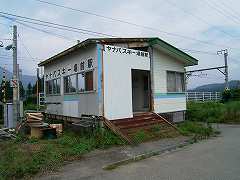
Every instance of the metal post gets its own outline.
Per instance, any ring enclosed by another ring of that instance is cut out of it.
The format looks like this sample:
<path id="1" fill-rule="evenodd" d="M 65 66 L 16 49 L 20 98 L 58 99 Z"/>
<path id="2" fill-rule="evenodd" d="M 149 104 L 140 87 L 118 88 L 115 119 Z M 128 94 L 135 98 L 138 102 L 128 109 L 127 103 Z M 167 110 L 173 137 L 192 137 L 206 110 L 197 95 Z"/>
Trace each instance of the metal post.
<path id="1" fill-rule="evenodd" d="M 224 55 L 225 69 L 225 89 L 229 89 L 228 76 L 228 63 L 227 60 L 228 62 L 227 56 L 228 58 L 228 52 L 226 48 L 224 51 Z"/>
<path id="2" fill-rule="evenodd" d="M 228 55 L 228 50 L 226 49 L 222 50 L 221 50 L 217 52 L 218 55 L 222 55 L 223 53 L 224 57 L 224 61 L 225 65 L 224 68 L 224 72 L 220 71 L 220 69 L 218 69 L 223 75 L 224 73 L 225 79 L 225 89 L 229 89 L 228 76 L 228 57 L 227 59 Z"/>
<path id="3" fill-rule="evenodd" d="M 13 126 L 16 127 L 18 119 L 18 87 L 17 70 L 17 27 L 15 24 L 13 27 L 13 42 L 12 46 L 13 54 L 13 80 L 16 80 L 17 81 L 17 85 L 15 86 L 13 86 Z"/>
<path id="4" fill-rule="evenodd" d="M 36 89 L 37 105 L 37 111 L 39 111 L 39 68 L 37 68 L 37 76 Z"/>
<path id="5" fill-rule="evenodd" d="M 20 87 L 19 82 L 20 84 L 20 80 L 19 76 L 20 78 L 20 73 L 19 64 L 17 64 L 17 77 L 18 83 L 17 81 L 18 87 L 18 95 L 17 100 L 19 103 L 20 99 Z M 18 112 L 19 112 L 19 111 L 18 110 Z"/>
<path id="6" fill-rule="evenodd" d="M 2 89 L 3 93 L 3 103 L 6 103 L 6 69 L 4 65 L 3 74 L 3 91 Z"/>

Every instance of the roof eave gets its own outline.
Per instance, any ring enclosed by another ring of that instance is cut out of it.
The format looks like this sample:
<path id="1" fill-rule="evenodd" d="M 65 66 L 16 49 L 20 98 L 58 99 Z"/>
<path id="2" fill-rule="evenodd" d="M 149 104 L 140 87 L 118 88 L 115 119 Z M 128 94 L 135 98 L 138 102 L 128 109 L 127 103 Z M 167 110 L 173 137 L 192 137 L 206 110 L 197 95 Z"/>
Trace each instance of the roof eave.
<path id="1" fill-rule="evenodd" d="M 89 44 L 94 43 L 94 42 L 88 39 L 84 41 L 69 48 L 49 58 L 43 61 L 38 64 L 39 68 L 41 66 L 43 66 L 52 62 L 57 59 L 62 57 L 70 53 L 71 52 L 75 51 L 75 50 L 80 48 Z"/>
<path id="2" fill-rule="evenodd" d="M 158 45 L 162 48 L 166 50 L 170 53 L 171 53 L 181 59 L 185 62 L 186 66 L 191 66 L 196 65 L 198 64 L 198 60 L 195 58 L 184 52 L 168 43 L 158 38 L 151 38 L 149 41 L 149 45 L 154 46 L 154 45 Z"/>

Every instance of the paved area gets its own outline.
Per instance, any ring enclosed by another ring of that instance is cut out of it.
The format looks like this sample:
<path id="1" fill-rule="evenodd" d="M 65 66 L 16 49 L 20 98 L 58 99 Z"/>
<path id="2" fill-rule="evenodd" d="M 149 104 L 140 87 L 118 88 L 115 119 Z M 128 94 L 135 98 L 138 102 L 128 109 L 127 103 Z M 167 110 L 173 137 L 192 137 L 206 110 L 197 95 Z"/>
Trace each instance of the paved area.
<path id="1" fill-rule="evenodd" d="M 87 160 L 76 162 L 63 167 L 59 172 L 46 176 L 41 177 L 40 179 L 94 179 L 115 180 L 119 179 L 154 180 L 228 180 L 240 180 L 240 125 L 220 125 L 219 127 L 222 132 L 220 137 L 210 139 L 185 147 L 174 152 L 167 153 L 144 160 L 123 166 L 111 171 L 106 171 L 101 168 L 104 162 L 98 160 L 105 158 L 97 156 L 93 164 L 93 159 L 89 161 Z"/>

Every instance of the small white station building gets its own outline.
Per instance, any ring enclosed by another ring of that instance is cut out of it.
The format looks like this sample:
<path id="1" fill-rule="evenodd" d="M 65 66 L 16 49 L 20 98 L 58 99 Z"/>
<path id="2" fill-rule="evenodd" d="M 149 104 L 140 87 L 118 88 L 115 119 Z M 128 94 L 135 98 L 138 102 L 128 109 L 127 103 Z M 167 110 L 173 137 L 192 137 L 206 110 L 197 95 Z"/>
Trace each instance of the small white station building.
<path id="1" fill-rule="evenodd" d="M 38 64 L 44 68 L 45 94 L 48 114 L 52 114 L 73 117 L 80 117 L 83 115 L 93 115 L 102 116 L 109 120 L 114 120 L 134 117 L 134 113 L 153 112 L 161 114 L 169 120 L 175 122 L 184 120 L 184 116 L 186 108 L 185 83 L 185 67 L 190 66 L 197 65 L 198 61 L 193 57 L 158 38 L 100 38 L 96 39 L 89 39 L 77 44 Z"/>

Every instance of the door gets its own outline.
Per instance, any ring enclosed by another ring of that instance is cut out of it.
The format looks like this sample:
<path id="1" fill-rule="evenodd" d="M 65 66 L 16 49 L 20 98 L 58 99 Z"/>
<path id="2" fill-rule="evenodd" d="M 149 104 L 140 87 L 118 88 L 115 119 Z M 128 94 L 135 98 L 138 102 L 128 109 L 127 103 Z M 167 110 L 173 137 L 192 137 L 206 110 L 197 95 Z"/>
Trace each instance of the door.
<path id="1" fill-rule="evenodd" d="M 148 71 L 142 70 L 138 70 L 132 69 L 132 98 L 133 112 L 146 112 L 150 111 L 150 81 L 149 76 L 150 78 L 150 72 Z"/>

